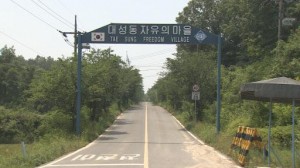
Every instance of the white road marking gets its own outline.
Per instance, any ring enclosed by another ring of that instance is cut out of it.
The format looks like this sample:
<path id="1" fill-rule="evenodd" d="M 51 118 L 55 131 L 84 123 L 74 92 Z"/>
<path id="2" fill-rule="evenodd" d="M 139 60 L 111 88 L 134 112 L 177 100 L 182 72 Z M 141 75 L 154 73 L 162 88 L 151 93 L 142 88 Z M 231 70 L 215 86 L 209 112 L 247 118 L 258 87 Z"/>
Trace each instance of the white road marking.
<path id="1" fill-rule="evenodd" d="M 114 164 L 115 163 L 109 164 L 74 164 L 76 163 L 70 164 L 61 164 L 57 162 L 59 162 L 66 159 L 71 157 L 74 156 L 74 158 L 70 160 L 72 161 L 76 161 L 95 160 L 137 160 L 137 157 L 140 157 L 140 154 L 126 154 L 122 155 L 114 154 L 104 154 L 100 155 L 88 154 L 85 155 L 81 154 L 76 156 L 75 154 L 76 154 L 98 143 L 97 140 L 94 141 L 86 146 L 64 156 L 47 164 L 39 166 L 38 168 L 57 167 L 80 167 L 89 166 L 93 167 L 102 166 L 144 166 L 145 162 L 147 165 L 143 168 L 148 168 L 148 141 L 147 111 L 147 102 L 146 104 L 145 127 L 145 139 L 144 164 L 140 163 L 133 163 L 125 164 L 127 163 L 121 164 L 123 163 L 117 164 L 118 163 Z M 122 115 L 124 114 L 121 114 L 116 118 L 119 119 L 123 117 Z M 104 136 L 103 134 L 98 137 L 100 137 Z"/>
<path id="2" fill-rule="evenodd" d="M 120 160 L 137 160 L 138 158 L 139 156 L 140 158 L 140 154 L 123 154 L 125 155 L 121 156 Z"/>
<path id="3" fill-rule="evenodd" d="M 78 155 L 71 160 L 72 161 L 80 161 L 93 160 L 97 161 L 102 160 L 108 161 L 106 160 L 138 160 L 138 158 L 142 155 L 138 154 L 125 154 L 121 155 L 115 154 L 102 154 L 98 155 L 92 154 L 87 154 L 83 155 Z"/>
<path id="4" fill-rule="evenodd" d="M 75 155 L 75 154 L 80 152 L 86 149 L 95 144 L 96 144 L 96 139 L 95 141 L 82 148 L 81 148 L 74 152 L 68 154 L 64 156 L 59 159 L 53 161 L 48 164 L 44 165 L 43 165 L 37 168 L 43 168 L 51 166 L 51 165 L 66 159 L 67 158 L 72 156 Z"/>
<path id="5" fill-rule="evenodd" d="M 72 161 L 76 160 L 83 156 L 84 155 L 79 155 L 77 156 L 70 161 Z"/>
<path id="6" fill-rule="evenodd" d="M 211 148 L 210 150 L 216 153 L 220 158 L 224 160 L 228 160 L 231 161 L 231 159 L 217 151 L 212 147 L 207 145 L 202 141 L 199 139 L 184 127 L 182 123 L 181 125 L 181 123 L 174 115 L 173 117 L 182 128 L 192 137 L 202 145 L 206 146 L 207 148 Z M 233 166 L 236 168 L 242 168 L 239 166 Z"/>
<path id="7" fill-rule="evenodd" d="M 134 164 L 65 164 L 49 165 L 46 167 L 85 167 L 89 166 L 90 167 L 105 166 L 143 166 L 144 164 L 135 163 L 137 164 L 132 163 Z"/>
<path id="8" fill-rule="evenodd" d="M 91 160 L 97 156 L 93 154 L 94 155 L 87 154 L 85 155 L 83 155 L 80 159 L 81 161 L 90 160 Z"/>
<path id="9" fill-rule="evenodd" d="M 182 128 L 192 137 L 194 138 L 192 139 L 194 139 L 200 143 L 201 145 L 205 145 L 205 143 L 199 139 L 184 127 L 178 119 L 177 121 L 177 118 L 173 116 L 173 117 Z"/>
<path id="10" fill-rule="evenodd" d="M 116 159 L 118 155 L 116 154 L 104 154 L 100 156 L 98 156 L 96 160 L 115 160 Z"/>
<path id="11" fill-rule="evenodd" d="M 147 117 L 148 113 L 148 108 L 147 103 L 146 101 L 145 114 L 145 137 L 144 152 L 144 168 L 148 168 L 149 167 L 148 152 L 148 126 L 147 119 L 148 121 Z"/>

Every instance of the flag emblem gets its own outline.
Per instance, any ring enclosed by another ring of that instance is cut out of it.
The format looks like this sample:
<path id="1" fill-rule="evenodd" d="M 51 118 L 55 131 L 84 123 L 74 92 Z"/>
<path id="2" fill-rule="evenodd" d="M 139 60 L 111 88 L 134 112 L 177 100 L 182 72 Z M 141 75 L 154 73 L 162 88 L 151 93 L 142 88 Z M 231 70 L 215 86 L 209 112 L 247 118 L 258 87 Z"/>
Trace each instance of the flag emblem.
<path id="1" fill-rule="evenodd" d="M 91 35 L 91 41 L 104 42 L 105 40 L 105 33 L 101 32 L 92 32 Z"/>
<path id="2" fill-rule="evenodd" d="M 200 30 L 194 37 L 200 42 L 201 42 L 207 38 L 207 36 L 204 32 Z"/>

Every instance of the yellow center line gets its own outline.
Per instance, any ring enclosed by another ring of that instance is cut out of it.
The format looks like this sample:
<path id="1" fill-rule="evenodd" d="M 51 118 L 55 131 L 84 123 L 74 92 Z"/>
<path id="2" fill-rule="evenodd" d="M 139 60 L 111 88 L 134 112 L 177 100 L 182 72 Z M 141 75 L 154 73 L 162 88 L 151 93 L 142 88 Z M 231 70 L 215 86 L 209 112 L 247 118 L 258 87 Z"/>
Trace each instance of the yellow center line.
<path id="1" fill-rule="evenodd" d="M 148 168 L 149 167 L 148 152 L 148 126 L 147 121 L 147 119 L 148 121 L 147 116 L 148 111 L 147 108 L 148 110 L 147 103 L 146 101 L 145 114 L 145 137 L 144 152 L 144 168 Z"/>

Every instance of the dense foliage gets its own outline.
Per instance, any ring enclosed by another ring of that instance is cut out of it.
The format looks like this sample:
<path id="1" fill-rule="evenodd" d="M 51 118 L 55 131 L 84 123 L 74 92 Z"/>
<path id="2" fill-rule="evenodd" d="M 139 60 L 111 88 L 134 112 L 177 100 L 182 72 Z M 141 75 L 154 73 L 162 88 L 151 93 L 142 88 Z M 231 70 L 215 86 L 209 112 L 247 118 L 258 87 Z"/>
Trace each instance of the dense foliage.
<path id="1" fill-rule="evenodd" d="M 222 89 L 221 132 L 229 136 L 233 136 L 238 126 L 248 126 L 258 128 L 264 139 L 265 144 L 267 140 L 268 116 L 269 107 L 267 103 L 245 100 L 240 100 L 239 90 L 243 83 L 284 76 L 298 80 L 300 79 L 300 24 L 296 21 L 293 26 L 283 26 L 282 29 L 280 39 L 278 39 L 278 4 L 271 0 L 191 0 L 176 19 L 178 23 L 190 24 L 194 26 L 211 32 L 215 34 L 221 34 L 223 38 L 222 55 Z M 215 124 L 216 104 L 216 66 L 217 50 L 215 46 L 178 45 L 176 58 L 167 60 L 166 65 L 166 71 L 152 88 L 146 93 L 152 102 L 163 104 L 185 118 L 188 127 L 193 125 L 194 115 L 195 110 L 194 103 L 191 99 L 192 86 L 197 83 L 200 87 L 201 99 L 197 105 L 197 118 L 200 123 L 205 123 L 212 126 Z M 273 109 L 273 130 L 272 138 L 275 146 L 286 147 L 290 150 L 291 142 L 291 105 L 278 104 L 274 104 Z M 284 17 L 294 17 L 299 21 L 300 19 L 300 2 L 293 2 L 288 4 L 284 2 Z M 298 140 L 299 137 L 299 125 L 297 125 L 296 134 Z M 300 117 L 297 112 L 296 123 L 298 123 Z M 206 131 L 201 129 L 199 132 Z"/>
<path id="2" fill-rule="evenodd" d="M 34 59 L 25 60 L 22 56 L 16 56 L 15 51 L 13 47 L 9 48 L 5 46 L 0 53 L 0 143 L 13 143 L 23 141 L 32 142 L 47 134 L 62 132 L 72 134 L 74 131 L 76 91 L 77 90 L 76 79 L 76 58 L 59 58 L 57 61 L 50 57 L 46 58 L 38 56 Z M 110 49 L 105 50 L 93 50 L 89 53 L 85 54 L 83 59 L 82 82 L 82 107 L 83 129 L 84 133 L 97 135 L 97 130 L 88 126 L 97 124 L 101 121 L 101 126 L 107 125 L 102 121 L 112 116 L 112 112 L 111 107 L 116 106 L 114 109 L 120 111 L 131 104 L 140 101 L 143 96 L 142 78 L 138 70 L 128 65 L 118 56 L 112 53 Z"/>
<path id="3" fill-rule="evenodd" d="M 215 142 L 226 146 L 225 137 L 229 137 L 229 143 L 239 125 L 258 128 L 266 144 L 269 105 L 265 103 L 240 99 L 239 91 L 242 84 L 259 80 L 284 76 L 295 79 L 300 81 L 300 2 L 296 1 L 289 3 L 284 2 L 282 12 L 285 17 L 294 17 L 297 21 L 291 26 L 283 26 L 278 37 L 278 1 L 270 0 L 191 0 L 175 20 L 179 23 L 189 24 L 211 32 L 215 34 L 221 34 L 223 38 L 222 53 L 222 91 L 221 128 L 221 141 L 215 135 L 214 130 L 216 107 L 216 46 L 178 45 L 177 52 L 175 58 L 166 60 L 166 70 L 154 86 L 148 91 L 147 95 L 152 102 L 164 105 L 175 112 L 185 123 L 188 129 L 195 130 L 208 142 Z M 14 143 L 22 141 L 30 142 L 73 134 L 74 130 L 76 90 L 78 89 L 76 83 L 76 57 L 55 59 L 38 56 L 33 59 L 26 60 L 21 56 L 17 56 L 13 47 L 4 46 L 0 51 L 0 143 Z M 101 50 L 92 49 L 91 52 L 85 54 L 83 58 L 82 85 L 82 134 L 90 140 L 97 136 L 98 131 L 109 125 L 116 115 L 116 111 L 142 99 L 143 94 L 142 79 L 138 70 L 125 63 L 119 56 L 115 55 L 111 49 Z M 274 104 L 272 119 L 272 146 L 276 147 L 283 151 L 290 150 L 291 142 L 291 104 Z M 196 124 L 194 113 L 195 108 L 191 97 L 192 87 L 195 83 L 200 86 L 201 99 L 197 104 Z M 300 119 L 299 108 L 296 108 L 296 146 L 299 152 Z M 280 158 L 291 157 L 281 153 Z M 287 160 L 287 165 L 291 164 Z"/>

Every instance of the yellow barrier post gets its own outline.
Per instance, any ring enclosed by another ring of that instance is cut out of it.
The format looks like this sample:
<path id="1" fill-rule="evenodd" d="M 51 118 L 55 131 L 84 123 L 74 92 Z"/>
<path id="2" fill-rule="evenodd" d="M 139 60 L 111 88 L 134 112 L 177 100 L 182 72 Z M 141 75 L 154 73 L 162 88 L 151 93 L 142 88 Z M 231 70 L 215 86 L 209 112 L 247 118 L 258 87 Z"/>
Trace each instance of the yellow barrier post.
<path id="1" fill-rule="evenodd" d="M 252 143 L 256 148 L 263 149 L 264 147 L 261 137 L 258 134 L 258 132 L 256 128 L 245 127 L 243 126 L 239 126 L 237 130 L 237 132 L 234 138 L 233 139 L 231 146 L 231 149 L 235 148 L 239 148 L 238 161 L 239 162 L 241 166 L 245 166 L 246 161 L 246 157 L 248 154 Z"/>

